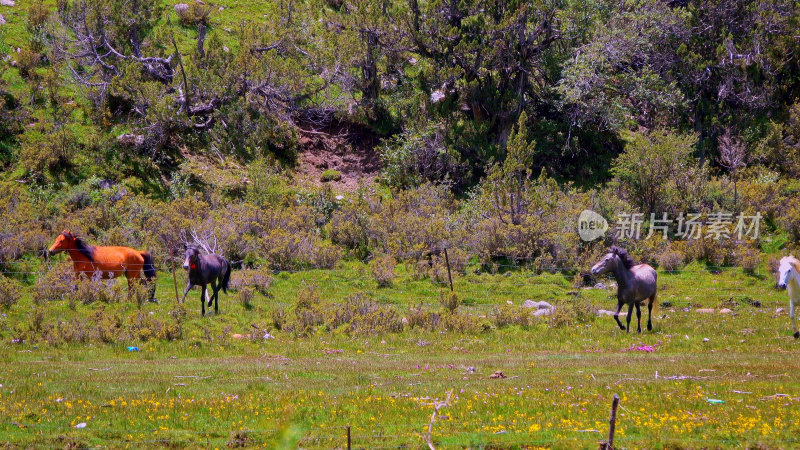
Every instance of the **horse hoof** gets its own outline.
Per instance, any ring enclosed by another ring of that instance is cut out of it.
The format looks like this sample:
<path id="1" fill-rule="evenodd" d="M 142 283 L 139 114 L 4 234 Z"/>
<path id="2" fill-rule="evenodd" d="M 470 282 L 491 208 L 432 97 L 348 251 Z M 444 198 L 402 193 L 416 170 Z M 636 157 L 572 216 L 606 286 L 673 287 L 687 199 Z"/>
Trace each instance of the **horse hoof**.
<path id="1" fill-rule="evenodd" d="M 796 332 L 795 332 L 793 336 L 794 336 L 795 340 L 796 339 L 800 338 L 800 331 Z"/>

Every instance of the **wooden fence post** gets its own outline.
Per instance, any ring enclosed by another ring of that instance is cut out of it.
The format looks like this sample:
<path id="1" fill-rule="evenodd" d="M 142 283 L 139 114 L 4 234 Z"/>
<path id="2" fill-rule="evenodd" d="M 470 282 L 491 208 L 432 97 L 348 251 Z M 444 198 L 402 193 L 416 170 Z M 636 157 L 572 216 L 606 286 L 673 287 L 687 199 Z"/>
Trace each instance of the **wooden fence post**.
<path id="1" fill-rule="evenodd" d="M 444 252 L 446 263 L 449 283 L 451 292 L 455 291 L 454 290 L 452 278 L 451 274 L 451 270 L 449 260 L 448 252 L 446 247 L 444 248 Z"/>
<path id="2" fill-rule="evenodd" d="M 617 408 L 619 403 L 619 396 L 616 394 L 614 394 L 610 416 L 609 423 L 609 430 L 608 441 L 600 445 L 600 450 L 611 450 L 613 449 L 615 429 L 615 425 Z"/>
<path id="3" fill-rule="evenodd" d="M 351 428 L 349 425 L 346 427 L 347 441 L 347 450 L 351 450 Z"/>
<path id="4" fill-rule="evenodd" d="M 173 281 L 174 289 L 176 304 L 178 304 L 179 300 L 179 299 L 176 276 L 174 261 L 174 253 L 172 250 L 170 253 L 170 258 L 171 266 Z"/>

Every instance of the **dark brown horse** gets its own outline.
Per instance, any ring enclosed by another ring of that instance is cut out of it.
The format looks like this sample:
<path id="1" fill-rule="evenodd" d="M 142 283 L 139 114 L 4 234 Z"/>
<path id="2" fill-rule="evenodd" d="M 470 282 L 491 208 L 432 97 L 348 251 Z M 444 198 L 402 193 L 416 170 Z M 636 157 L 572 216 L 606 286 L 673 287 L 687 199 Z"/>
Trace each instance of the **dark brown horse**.
<path id="1" fill-rule="evenodd" d="M 648 306 L 648 318 L 647 327 L 648 331 L 652 330 L 651 318 L 653 306 L 656 300 L 657 282 L 657 273 L 652 267 L 646 264 L 635 265 L 633 260 L 626 250 L 612 245 L 607 254 L 590 270 L 593 275 L 598 275 L 611 272 L 616 280 L 618 287 L 617 295 L 618 305 L 614 317 L 620 328 L 629 332 L 632 310 L 635 304 L 637 316 L 637 331 L 641 333 L 641 314 L 640 305 L 645 299 L 649 299 Z M 620 311 L 624 304 L 628 304 L 627 328 L 623 326 L 618 317 Z"/>
<path id="2" fill-rule="evenodd" d="M 227 293 L 227 288 L 229 283 L 231 272 L 231 266 L 225 258 L 215 254 L 202 254 L 198 248 L 190 245 L 185 252 L 186 257 L 183 268 L 188 270 L 188 282 L 181 303 L 184 301 L 189 291 L 193 286 L 198 285 L 202 287 L 201 298 L 201 316 L 205 316 L 205 302 L 207 299 L 209 308 L 214 302 L 214 312 L 218 314 L 218 298 L 220 289 Z M 209 299 L 206 285 L 210 284 L 213 293 Z"/>

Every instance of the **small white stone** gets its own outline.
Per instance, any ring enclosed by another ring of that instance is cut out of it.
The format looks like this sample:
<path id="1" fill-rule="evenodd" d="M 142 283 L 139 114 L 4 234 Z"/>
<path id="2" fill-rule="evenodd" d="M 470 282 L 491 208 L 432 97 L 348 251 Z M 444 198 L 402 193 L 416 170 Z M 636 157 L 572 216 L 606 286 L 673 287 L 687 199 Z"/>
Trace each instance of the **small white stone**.
<path id="1" fill-rule="evenodd" d="M 82 429 L 86 427 L 88 425 L 84 422 L 82 422 L 75 425 L 76 430 L 77 429 Z"/>

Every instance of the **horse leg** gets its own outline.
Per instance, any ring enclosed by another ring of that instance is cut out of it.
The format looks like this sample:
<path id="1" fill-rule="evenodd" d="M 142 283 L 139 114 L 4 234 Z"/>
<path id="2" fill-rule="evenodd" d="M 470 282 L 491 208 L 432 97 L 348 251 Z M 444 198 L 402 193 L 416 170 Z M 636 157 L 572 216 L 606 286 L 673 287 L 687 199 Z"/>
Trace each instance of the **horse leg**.
<path id="1" fill-rule="evenodd" d="M 193 286 L 193 284 L 189 280 L 186 287 L 182 298 L 180 303 L 184 303 L 186 297 L 188 293 Z"/>
<path id="2" fill-rule="evenodd" d="M 201 300 L 201 316 L 202 318 L 205 314 L 205 303 L 204 298 L 208 296 L 206 285 L 204 284 L 202 285 Z"/>
<path id="3" fill-rule="evenodd" d="M 217 290 L 216 280 L 212 280 L 210 283 L 211 289 L 211 296 L 207 298 L 208 306 L 211 307 L 215 297 Z"/>
<path id="4" fill-rule="evenodd" d="M 629 334 L 630 328 L 630 324 L 632 316 L 633 310 L 633 303 L 628 304 L 628 313 L 626 319 L 626 326 L 627 324 L 626 330 Z"/>
<path id="5" fill-rule="evenodd" d="M 614 318 L 620 328 L 620 329 L 625 330 L 625 328 L 622 324 L 618 317 L 620 311 L 623 305 L 623 302 L 619 301 L 618 300 L 618 304 L 617 309 L 614 315 Z"/>
<path id="6" fill-rule="evenodd" d="M 655 303 L 656 299 L 656 294 L 654 293 L 650 298 L 648 304 L 648 316 L 647 329 L 648 331 L 652 331 L 652 324 L 651 319 L 653 307 Z"/>
<path id="7" fill-rule="evenodd" d="M 790 317 L 791 317 L 794 334 L 793 335 L 796 339 L 800 338 L 800 332 L 797 327 L 795 315 L 795 305 L 793 300 L 790 300 Z"/>
<path id="8" fill-rule="evenodd" d="M 214 300 L 214 309 L 215 315 L 218 314 L 218 302 L 219 292 L 221 288 L 221 283 L 219 283 L 216 288 L 214 292 L 213 298 Z"/>
<path id="9" fill-rule="evenodd" d="M 637 332 L 641 334 L 641 311 L 640 304 L 638 301 L 635 305 L 637 317 Z"/>

